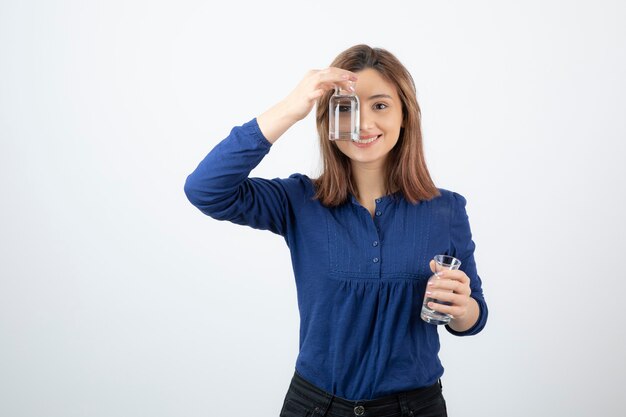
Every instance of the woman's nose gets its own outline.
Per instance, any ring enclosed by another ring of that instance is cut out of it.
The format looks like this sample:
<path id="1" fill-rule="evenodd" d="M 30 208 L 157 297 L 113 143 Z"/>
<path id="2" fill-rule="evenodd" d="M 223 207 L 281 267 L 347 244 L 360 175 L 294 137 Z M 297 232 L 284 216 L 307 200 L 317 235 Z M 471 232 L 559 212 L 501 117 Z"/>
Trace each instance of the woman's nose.
<path id="1" fill-rule="evenodd" d="M 367 131 L 368 130 L 372 127 L 373 123 L 371 116 L 368 111 L 361 108 L 360 111 L 360 129 L 363 130 Z"/>

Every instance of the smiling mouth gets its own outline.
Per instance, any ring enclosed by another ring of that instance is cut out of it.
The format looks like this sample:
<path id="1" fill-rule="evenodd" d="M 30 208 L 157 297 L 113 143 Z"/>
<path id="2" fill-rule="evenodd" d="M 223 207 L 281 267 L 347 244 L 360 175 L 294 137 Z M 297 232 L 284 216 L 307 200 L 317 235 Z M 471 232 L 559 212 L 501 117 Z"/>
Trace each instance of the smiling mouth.
<path id="1" fill-rule="evenodd" d="M 354 143 L 361 144 L 367 144 L 373 142 L 378 139 L 382 136 L 382 134 L 367 138 L 362 138 L 357 140 L 353 140 Z"/>

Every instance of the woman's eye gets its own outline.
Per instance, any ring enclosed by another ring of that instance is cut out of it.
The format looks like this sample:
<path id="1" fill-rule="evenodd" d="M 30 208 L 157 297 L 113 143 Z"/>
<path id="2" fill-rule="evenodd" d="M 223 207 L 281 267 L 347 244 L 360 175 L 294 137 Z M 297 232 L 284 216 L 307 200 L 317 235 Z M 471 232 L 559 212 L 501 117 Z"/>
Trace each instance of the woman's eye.
<path id="1" fill-rule="evenodd" d="M 351 106 L 342 105 L 344 106 L 338 106 L 339 112 L 350 112 L 351 110 Z"/>
<path id="2" fill-rule="evenodd" d="M 378 110 L 382 110 L 387 108 L 388 106 L 386 104 L 382 103 L 378 103 L 374 105 L 374 108 Z"/>

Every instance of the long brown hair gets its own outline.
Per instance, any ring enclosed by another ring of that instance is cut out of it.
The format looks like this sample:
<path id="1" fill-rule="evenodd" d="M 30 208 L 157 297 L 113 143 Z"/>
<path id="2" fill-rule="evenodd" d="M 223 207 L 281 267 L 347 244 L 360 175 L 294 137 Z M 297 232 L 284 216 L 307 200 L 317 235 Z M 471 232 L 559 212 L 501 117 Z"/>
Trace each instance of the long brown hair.
<path id="1" fill-rule="evenodd" d="M 396 86 L 403 107 L 403 124 L 398 141 L 387 157 L 385 181 L 388 192 L 395 191 L 401 192 L 407 200 L 414 204 L 420 201 L 430 200 L 440 194 L 433 182 L 426 166 L 423 149 L 421 126 L 421 111 L 417 102 L 415 85 L 411 75 L 395 56 L 386 50 L 361 44 L 352 47 L 339 54 L 330 66 L 356 72 L 369 68 L 376 70 L 382 77 Z M 353 181 L 350 161 L 329 138 L 328 104 L 333 91 L 329 91 L 320 98 L 317 104 L 316 118 L 323 160 L 323 173 L 314 182 L 316 189 L 315 198 L 320 200 L 323 205 L 330 207 L 338 206 L 347 201 L 348 193 L 358 197 L 358 192 Z"/>

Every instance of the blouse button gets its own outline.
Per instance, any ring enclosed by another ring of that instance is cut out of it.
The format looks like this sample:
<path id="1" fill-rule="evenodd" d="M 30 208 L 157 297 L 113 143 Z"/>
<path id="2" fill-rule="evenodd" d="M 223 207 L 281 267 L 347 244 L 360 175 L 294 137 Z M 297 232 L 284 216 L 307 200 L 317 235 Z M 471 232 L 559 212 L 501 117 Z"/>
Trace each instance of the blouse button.
<path id="1" fill-rule="evenodd" d="M 373 262 L 376 263 L 380 262 L 379 261 L 379 258 L 375 257 L 374 259 L 373 257 Z"/>
<path id="2" fill-rule="evenodd" d="M 379 242 L 377 241 L 375 241 L 371 244 L 375 247 L 378 246 Z"/>
<path id="3" fill-rule="evenodd" d="M 376 203 L 380 203 L 381 201 L 381 199 L 379 198 L 375 200 Z"/>
<path id="4" fill-rule="evenodd" d="M 380 211 L 376 211 L 376 216 L 381 216 L 382 214 L 382 212 Z"/>

